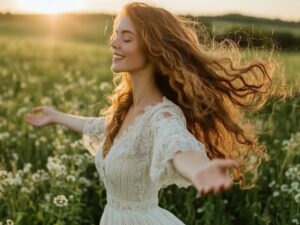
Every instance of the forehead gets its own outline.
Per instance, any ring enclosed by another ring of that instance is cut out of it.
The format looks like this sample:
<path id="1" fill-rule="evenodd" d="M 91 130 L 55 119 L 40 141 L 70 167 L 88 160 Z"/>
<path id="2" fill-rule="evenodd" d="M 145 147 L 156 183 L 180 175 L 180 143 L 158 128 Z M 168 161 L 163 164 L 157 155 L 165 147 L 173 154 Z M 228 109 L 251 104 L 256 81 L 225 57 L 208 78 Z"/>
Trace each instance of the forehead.
<path id="1" fill-rule="evenodd" d="M 133 23 L 131 21 L 129 17 L 127 16 L 122 16 L 117 22 L 115 28 L 115 32 L 120 33 L 118 32 L 125 33 L 129 33 L 129 34 L 131 33 L 135 35 L 136 34 L 136 30 Z"/>

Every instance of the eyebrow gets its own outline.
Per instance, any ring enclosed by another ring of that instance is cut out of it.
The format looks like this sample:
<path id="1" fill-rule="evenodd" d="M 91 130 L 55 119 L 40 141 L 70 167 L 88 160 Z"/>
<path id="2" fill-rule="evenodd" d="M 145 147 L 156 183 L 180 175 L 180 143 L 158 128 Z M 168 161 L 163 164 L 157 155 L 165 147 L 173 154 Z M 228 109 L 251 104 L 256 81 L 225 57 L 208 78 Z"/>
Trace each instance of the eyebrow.
<path id="1" fill-rule="evenodd" d="M 129 33 L 134 35 L 134 33 L 132 31 L 128 30 L 122 30 L 121 33 Z M 116 32 L 117 33 L 118 33 L 117 29 Z"/>

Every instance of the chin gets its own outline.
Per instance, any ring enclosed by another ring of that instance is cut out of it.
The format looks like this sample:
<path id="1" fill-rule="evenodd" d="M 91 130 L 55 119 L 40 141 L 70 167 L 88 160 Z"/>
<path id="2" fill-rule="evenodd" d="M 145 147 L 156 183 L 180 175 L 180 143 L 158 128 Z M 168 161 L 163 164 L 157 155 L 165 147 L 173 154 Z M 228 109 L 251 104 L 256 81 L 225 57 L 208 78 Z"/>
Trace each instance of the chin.
<path id="1" fill-rule="evenodd" d="M 117 73 L 124 72 L 124 70 L 117 68 L 111 67 L 111 71 Z"/>
<path id="2" fill-rule="evenodd" d="M 133 70 L 129 69 L 120 68 L 112 66 L 111 69 L 112 72 L 118 73 L 125 72 L 129 72 Z"/>

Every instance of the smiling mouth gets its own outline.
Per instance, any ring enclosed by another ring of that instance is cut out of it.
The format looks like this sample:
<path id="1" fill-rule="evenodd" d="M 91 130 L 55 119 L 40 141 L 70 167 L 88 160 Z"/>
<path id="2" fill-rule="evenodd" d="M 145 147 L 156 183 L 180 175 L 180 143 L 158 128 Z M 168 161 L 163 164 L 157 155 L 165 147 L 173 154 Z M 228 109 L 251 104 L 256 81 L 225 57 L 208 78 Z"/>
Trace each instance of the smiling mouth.
<path id="1" fill-rule="evenodd" d="M 120 61 L 124 59 L 125 57 L 120 58 L 122 57 L 118 58 L 120 57 L 113 57 L 112 60 L 115 61 Z"/>

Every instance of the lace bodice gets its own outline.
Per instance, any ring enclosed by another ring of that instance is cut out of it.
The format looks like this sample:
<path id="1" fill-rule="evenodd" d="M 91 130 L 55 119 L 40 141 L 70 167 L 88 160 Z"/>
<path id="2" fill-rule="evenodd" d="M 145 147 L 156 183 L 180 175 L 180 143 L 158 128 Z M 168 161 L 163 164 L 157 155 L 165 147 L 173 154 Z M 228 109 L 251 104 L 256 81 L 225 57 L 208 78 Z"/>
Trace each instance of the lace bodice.
<path id="1" fill-rule="evenodd" d="M 104 159 L 102 155 L 102 149 L 105 135 L 104 132 L 105 117 L 92 117 L 85 123 L 83 131 L 83 144 L 95 158 L 95 164 L 106 189 L 107 193 L 107 204 L 113 207 L 124 210 L 140 210 L 152 207 L 157 207 L 158 203 L 158 190 L 171 184 L 175 184 L 179 187 L 189 187 L 191 183 L 177 172 L 170 160 L 172 159 L 177 151 L 184 151 L 193 150 L 201 153 L 207 158 L 204 145 L 193 136 L 186 128 L 186 120 L 180 107 L 165 97 L 163 97 L 162 101 L 154 105 L 149 105 L 144 108 L 144 113 L 137 116 L 131 126 L 126 129 L 120 137 L 115 140 L 109 152 Z"/>

